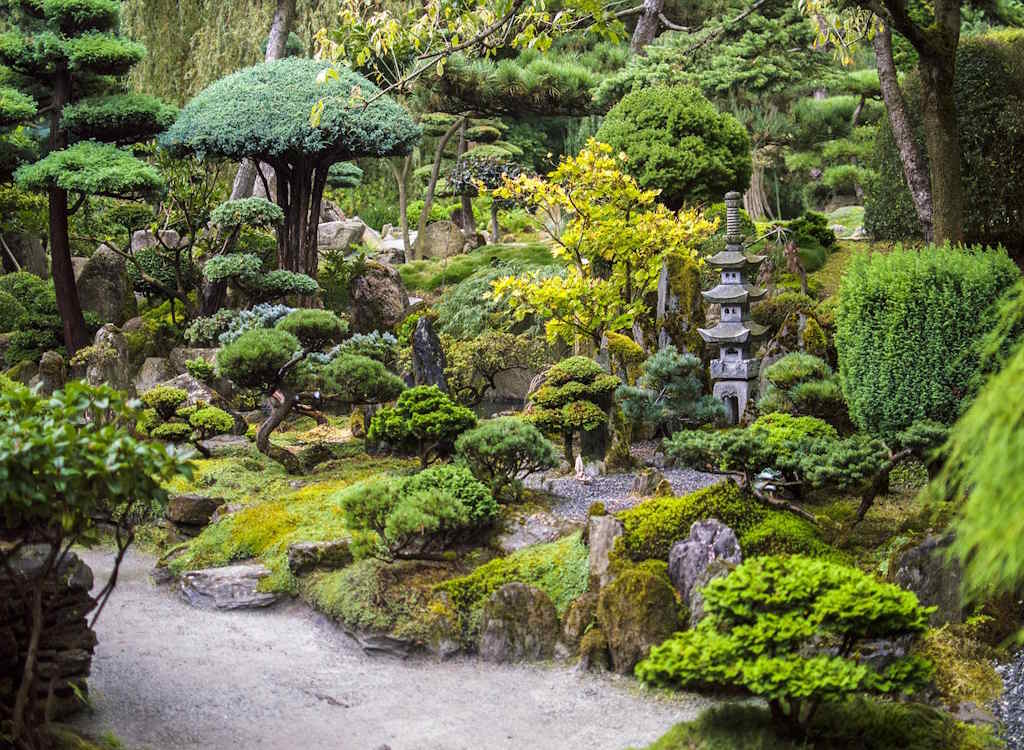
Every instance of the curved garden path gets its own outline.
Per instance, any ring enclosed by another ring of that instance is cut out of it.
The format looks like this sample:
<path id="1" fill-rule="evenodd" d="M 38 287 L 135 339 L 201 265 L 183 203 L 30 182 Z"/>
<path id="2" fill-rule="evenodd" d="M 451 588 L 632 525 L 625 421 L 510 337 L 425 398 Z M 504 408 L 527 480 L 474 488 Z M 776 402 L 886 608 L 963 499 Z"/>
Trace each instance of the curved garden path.
<path id="1" fill-rule="evenodd" d="M 693 718 L 706 703 L 690 695 L 673 698 L 642 696 L 631 680 L 577 674 L 567 667 L 493 666 L 467 658 L 445 662 L 369 657 L 337 628 L 298 603 L 267 611 L 225 613 L 195 610 L 177 598 L 170 587 L 155 587 L 147 576 L 153 560 L 135 552 L 123 564 L 118 586 L 97 625 L 99 642 L 90 683 L 95 712 L 78 720 L 78 727 L 95 734 L 111 731 L 131 750 L 228 750 L 265 748 L 269 750 L 380 750 L 506 750 L 618 750 L 652 741 L 677 722 Z M 98 549 L 81 554 L 102 582 L 111 567 L 111 555 Z"/>

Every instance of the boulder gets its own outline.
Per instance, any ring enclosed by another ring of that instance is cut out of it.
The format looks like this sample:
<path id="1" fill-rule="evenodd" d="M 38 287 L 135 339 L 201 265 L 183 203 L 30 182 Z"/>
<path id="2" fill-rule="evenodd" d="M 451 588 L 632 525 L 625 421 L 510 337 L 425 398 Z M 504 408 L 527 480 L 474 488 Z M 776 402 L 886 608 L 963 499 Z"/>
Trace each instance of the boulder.
<path id="1" fill-rule="evenodd" d="M 525 402 L 531 384 L 537 373 L 533 370 L 522 368 L 513 368 L 498 373 L 494 378 L 494 386 L 485 393 L 486 398 L 492 401 L 501 402 Z"/>
<path id="2" fill-rule="evenodd" d="M 191 360 L 202 359 L 213 365 L 215 362 L 218 349 L 214 348 L 202 348 L 176 347 L 170 351 L 168 358 L 169 363 L 173 371 L 172 375 L 180 374 L 187 372 L 186 362 Z"/>
<path id="3" fill-rule="evenodd" d="M 407 262 L 407 258 L 402 241 L 387 240 L 379 244 L 378 248 L 375 252 L 375 258 L 379 262 L 394 266 L 403 264 Z"/>
<path id="4" fill-rule="evenodd" d="M 589 578 L 592 588 L 600 588 L 605 586 L 611 581 L 610 564 L 610 556 L 616 539 L 624 533 L 624 524 L 613 516 L 591 516 L 589 523 L 588 534 L 589 556 Z"/>
<path id="5" fill-rule="evenodd" d="M 593 592 L 587 592 L 571 602 L 565 613 L 562 631 L 563 642 L 571 648 L 576 650 L 590 627 L 596 622 L 597 612 L 598 595 Z"/>
<path id="6" fill-rule="evenodd" d="M 505 585 L 493 593 L 483 607 L 479 652 L 482 659 L 492 662 L 514 662 L 552 658 L 559 635 L 558 617 L 554 604 L 544 591 L 518 582 Z"/>
<path id="7" fill-rule="evenodd" d="M 952 543 L 954 537 L 934 535 L 927 538 L 920 544 L 904 551 L 898 555 L 892 567 L 894 582 L 902 587 L 915 593 L 922 605 L 937 607 L 930 617 L 930 623 L 936 627 L 946 623 L 960 623 L 964 621 L 964 604 L 961 594 L 962 571 L 958 561 L 946 557 L 947 549 Z"/>
<path id="8" fill-rule="evenodd" d="M 134 384 L 131 378 L 127 340 L 117 327 L 108 323 L 97 332 L 93 345 L 105 352 L 92 360 L 86 369 L 86 379 L 89 384 L 95 386 L 106 384 L 117 390 L 134 395 Z"/>
<path id="9" fill-rule="evenodd" d="M 635 496 L 641 497 L 662 496 L 671 494 L 671 487 L 662 473 L 656 469 L 650 468 L 644 468 L 639 471 L 635 477 L 631 492 Z"/>
<path id="10" fill-rule="evenodd" d="M 742 555 L 736 535 L 730 528 L 714 518 L 696 522 L 692 525 L 687 540 L 676 542 L 670 550 L 668 565 L 669 578 L 685 604 L 692 610 L 691 595 L 699 578 L 712 562 L 721 561 L 731 565 L 737 565 L 742 562 Z"/>
<path id="11" fill-rule="evenodd" d="M 168 358 L 158 357 L 148 357 L 144 361 L 134 381 L 135 389 L 138 394 L 143 394 L 161 383 L 174 377 L 176 373 Z"/>
<path id="12" fill-rule="evenodd" d="M 679 609 L 672 586 L 664 574 L 646 567 L 636 566 L 625 571 L 601 590 L 598 601 L 597 620 L 608 644 L 613 670 L 621 674 L 630 674 L 637 663 L 647 656 L 652 647 L 663 642 L 679 628 Z"/>
<path id="13" fill-rule="evenodd" d="M 168 248 L 176 248 L 183 242 L 178 232 L 174 230 L 160 230 L 155 233 L 149 230 L 138 230 L 132 235 L 131 248 L 133 253 L 146 249 L 161 246 L 165 246 Z"/>
<path id="14" fill-rule="evenodd" d="M 434 385 L 447 393 L 448 387 L 444 373 L 446 365 L 446 358 L 443 348 L 430 320 L 427 316 L 421 316 L 417 321 L 414 331 L 411 337 L 412 359 L 412 366 L 414 381 L 417 386 L 426 385 Z"/>
<path id="15" fill-rule="evenodd" d="M 582 671 L 606 671 L 611 668 L 611 658 L 609 652 L 608 641 L 600 627 L 594 627 L 585 633 L 580 642 L 578 669 Z"/>
<path id="16" fill-rule="evenodd" d="M 400 276 L 394 267 L 376 262 L 367 262 L 362 271 L 351 279 L 349 291 L 350 295 L 350 322 L 355 333 L 367 333 L 375 331 L 392 330 L 405 319 L 409 306 L 409 298 Z"/>
<path id="17" fill-rule="evenodd" d="M 82 309 L 94 313 L 103 321 L 120 325 L 139 314 L 133 288 L 128 276 L 125 259 L 106 245 L 101 245 L 84 266 L 77 280 L 77 287 Z"/>
<path id="18" fill-rule="evenodd" d="M 78 281 L 85 267 L 90 260 L 88 257 L 78 256 L 73 256 L 71 259 L 72 269 L 76 282 Z"/>
<path id="19" fill-rule="evenodd" d="M 208 385 L 198 380 L 186 372 L 159 384 L 185 390 L 188 395 L 188 404 L 192 405 L 202 402 L 224 408 L 223 398 Z"/>
<path id="20" fill-rule="evenodd" d="M 462 651 L 461 635 L 462 631 L 459 613 L 450 596 L 447 592 L 439 592 L 432 597 L 428 606 L 427 629 L 425 639 L 425 645 L 430 652 L 441 659 L 447 659 Z"/>
<path id="21" fill-rule="evenodd" d="M 711 562 L 697 577 L 692 586 L 687 604 L 689 612 L 689 627 L 694 627 L 705 617 L 703 588 L 713 580 L 726 576 L 733 570 L 735 566 L 723 560 L 719 559 Z"/>
<path id="22" fill-rule="evenodd" d="M 338 206 L 328 199 L 322 198 L 321 205 L 319 223 L 325 223 L 345 220 L 345 214 Z"/>
<path id="23" fill-rule="evenodd" d="M 45 247 L 41 237 L 20 233 L 4 233 L 3 238 L 5 245 L 4 250 L 0 255 L 3 270 L 9 273 L 19 270 L 31 273 L 45 279 L 49 278 L 47 258 Z"/>
<path id="24" fill-rule="evenodd" d="M 232 435 L 218 435 L 198 442 L 199 446 L 208 452 L 211 457 L 215 457 L 235 454 L 239 452 L 247 452 L 253 445 L 245 435 L 230 434 Z M 236 428 L 240 418 L 236 417 Z"/>
<path id="25" fill-rule="evenodd" d="M 466 238 L 462 230 L 452 221 L 439 221 L 428 224 L 421 235 L 416 240 L 416 257 L 427 259 L 436 259 L 449 257 L 463 252 L 466 242 Z"/>
<path id="26" fill-rule="evenodd" d="M 225 610 L 263 608 L 271 606 L 283 597 L 280 593 L 259 591 L 258 586 L 261 580 L 271 574 L 270 570 L 261 564 L 251 563 L 244 563 L 222 567 L 184 572 L 180 582 L 180 591 L 185 600 L 192 606 L 204 609 L 220 609 Z"/>
<path id="27" fill-rule="evenodd" d="M 362 220 L 356 219 L 343 219 L 336 221 L 330 221 L 319 224 L 317 237 L 318 251 L 344 251 L 353 245 L 362 241 L 366 227 Z"/>
<path id="28" fill-rule="evenodd" d="M 380 247 L 382 240 L 381 234 L 368 225 L 363 222 L 364 230 L 362 240 L 363 244 L 371 251 L 377 251 Z M 357 215 L 353 219 L 362 221 Z"/>
<path id="29" fill-rule="evenodd" d="M 316 569 L 333 570 L 345 567 L 353 561 L 348 539 L 314 542 L 296 542 L 289 545 L 287 551 L 287 558 L 289 569 L 293 575 L 298 576 L 306 575 Z"/>
<path id="30" fill-rule="evenodd" d="M 51 395 L 65 384 L 67 373 L 65 362 L 62 356 L 54 351 L 46 351 L 41 357 L 36 374 L 29 382 L 30 387 L 38 387 L 41 395 L 47 396 Z"/>
<path id="31" fill-rule="evenodd" d="M 563 517 L 544 511 L 541 511 L 508 519 L 504 531 L 496 540 L 496 544 L 503 553 L 507 554 L 534 545 L 552 542 L 572 532 L 578 526 Z"/>
<path id="32" fill-rule="evenodd" d="M 169 498 L 165 515 L 168 520 L 177 525 L 183 525 L 191 527 L 202 527 L 209 524 L 213 515 L 218 508 L 226 502 L 223 498 L 215 497 L 210 497 L 194 494 L 179 494 Z"/>

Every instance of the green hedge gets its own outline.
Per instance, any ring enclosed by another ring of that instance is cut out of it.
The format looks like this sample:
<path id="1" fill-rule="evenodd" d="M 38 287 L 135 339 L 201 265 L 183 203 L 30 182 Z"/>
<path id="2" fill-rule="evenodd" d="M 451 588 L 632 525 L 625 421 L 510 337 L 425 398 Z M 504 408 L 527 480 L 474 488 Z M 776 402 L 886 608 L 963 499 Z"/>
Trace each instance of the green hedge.
<path id="1" fill-rule="evenodd" d="M 957 53 L 955 93 L 961 144 L 965 240 L 970 243 L 1003 245 L 1015 253 L 1024 250 L 1024 78 L 1024 30 L 1005 30 L 962 40 Z M 865 228 L 877 239 L 899 240 L 921 235 L 891 129 L 884 118 L 877 131 L 872 168 L 877 176 L 869 183 L 865 198 Z M 910 116 L 923 152 L 924 140 L 921 119 L 921 85 L 915 71 L 907 76 L 904 86 Z"/>
<path id="2" fill-rule="evenodd" d="M 926 417 L 949 425 L 956 417 L 978 363 L 971 351 L 974 342 L 994 324 L 996 300 L 1014 285 L 1021 274 L 1003 251 L 955 250 L 948 247 L 929 247 L 920 251 L 897 249 L 888 254 L 858 255 L 853 259 L 842 281 L 835 337 L 841 382 L 852 420 L 860 429 L 885 436 L 896 432 Z"/>

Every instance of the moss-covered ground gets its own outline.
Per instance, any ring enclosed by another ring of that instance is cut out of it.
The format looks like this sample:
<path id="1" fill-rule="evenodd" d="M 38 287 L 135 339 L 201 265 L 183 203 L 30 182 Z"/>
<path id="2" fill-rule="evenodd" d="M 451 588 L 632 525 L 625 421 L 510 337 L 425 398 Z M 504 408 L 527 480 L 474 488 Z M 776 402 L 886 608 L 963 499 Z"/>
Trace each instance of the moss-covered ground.
<path id="1" fill-rule="evenodd" d="M 472 252 L 444 259 L 420 260 L 402 264 L 399 268 L 402 279 L 410 294 L 425 294 L 455 284 L 467 278 L 481 268 L 500 262 L 517 264 L 526 269 L 551 265 L 556 263 L 547 245 L 535 242 L 530 243 L 484 246 Z"/>

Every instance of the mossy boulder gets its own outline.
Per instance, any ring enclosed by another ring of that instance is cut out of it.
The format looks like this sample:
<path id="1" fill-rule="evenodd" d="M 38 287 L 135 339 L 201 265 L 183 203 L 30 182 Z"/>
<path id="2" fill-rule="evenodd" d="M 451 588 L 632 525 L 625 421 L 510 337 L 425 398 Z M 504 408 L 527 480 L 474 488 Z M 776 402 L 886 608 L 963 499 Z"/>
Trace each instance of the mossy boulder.
<path id="1" fill-rule="evenodd" d="M 586 671 L 604 671 L 610 669 L 611 661 L 607 639 L 603 631 L 598 626 L 587 631 L 580 643 L 580 652 L 579 669 Z"/>
<path id="2" fill-rule="evenodd" d="M 515 662 L 553 658 L 559 635 L 559 625 L 557 611 L 549 596 L 542 590 L 522 583 L 514 582 L 503 586 L 492 594 L 484 606 L 482 618 L 479 651 L 484 660 L 494 662 Z"/>
<path id="3" fill-rule="evenodd" d="M 598 603 L 597 620 L 606 638 L 614 671 L 621 674 L 629 674 L 640 660 L 646 657 L 653 646 L 661 643 L 679 629 L 680 611 L 675 592 L 668 578 L 666 566 L 662 563 L 659 568 L 653 565 L 637 565 L 627 569 L 601 590 Z"/>
<path id="4" fill-rule="evenodd" d="M 573 650 L 579 646 L 586 633 L 596 621 L 598 596 L 595 592 L 587 592 L 573 601 L 565 612 L 562 630 L 563 642 Z"/>

